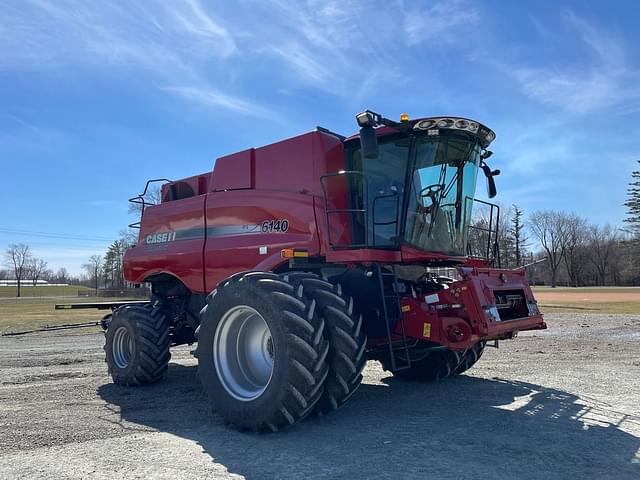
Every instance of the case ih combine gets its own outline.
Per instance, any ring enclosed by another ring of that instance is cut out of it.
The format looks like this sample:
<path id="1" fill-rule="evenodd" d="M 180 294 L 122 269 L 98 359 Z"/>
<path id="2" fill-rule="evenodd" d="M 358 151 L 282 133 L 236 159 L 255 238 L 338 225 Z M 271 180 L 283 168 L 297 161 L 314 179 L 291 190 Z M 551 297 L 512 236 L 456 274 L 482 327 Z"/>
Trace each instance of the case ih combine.
<path id="1" fill-rule="evenodd" d="M 124 256 L 125 276 L 131 282 L 152 284 L 151 303 L 125 305 L 116 309 L 106 326 L 106 358 L 114 383 L 139 386 L 157 381 L 166 373 L 172 345 L 197 343 L 198 375 L 216 411 L 236 428 L 275 431 L 298 422 L 310 414 L 328 414 L 346 403 L 358 388 L 366 360 L 375 359 L 395 375 L 418 380 L 435 380 L 462 373 L 478 361 L 488 341 L 513 338 L 519 331 L 546 328 L 523 270 L 500 269 L 497 251 L 497 206 L 482 227 L 472 227 L 471 218 L 478 170 L 487 176 L 490 197 L 495 196 L 494 172 L 485 164 L 495 133 L 476 121 L 454 117 L 390 120 L 368 110 L 356 116 L 361 133 L 349 138 L 321 129 L 263 147 L 251 149 L 217 159 L 214 171 L 162 185 L 160 205 L 146 205 L 143 195 L 131 200 L 143 203 L 139 243 Z M 487 241 L 481 259 L 468 249 L 468 237 L 474 231 Z M 443 267 L 456 273 L 440 277 Z"/>

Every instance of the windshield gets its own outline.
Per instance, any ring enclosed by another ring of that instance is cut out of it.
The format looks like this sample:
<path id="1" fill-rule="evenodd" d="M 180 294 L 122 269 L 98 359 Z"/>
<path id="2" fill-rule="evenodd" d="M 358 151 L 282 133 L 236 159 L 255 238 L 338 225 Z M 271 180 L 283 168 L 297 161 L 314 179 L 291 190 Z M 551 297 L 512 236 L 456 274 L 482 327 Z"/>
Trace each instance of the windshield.
<path id="1" fill-rule="evenodd" d="M 350 168 L 363 173 L 364 181 L 359 183 L 352 195 L 366 199 L 368 213 L 365 227 L 360 221 L 358 225 L 353 225 L 354 231 L 361 230 L 361 235 L 371 247 L 397 247 L 403 233 L 404 241 L 423 250 L 464 256 L 468 234 L 468 227 L 474 195 L 481 148 L 473 137 L 453 131 L 441 130 L 438 136 L 421 135 L 413 138 L 397 135 L 379 138 L 379 157 L 372 159 L 363 159 L 360 154 L 359 146 L 347 151 Z"/>

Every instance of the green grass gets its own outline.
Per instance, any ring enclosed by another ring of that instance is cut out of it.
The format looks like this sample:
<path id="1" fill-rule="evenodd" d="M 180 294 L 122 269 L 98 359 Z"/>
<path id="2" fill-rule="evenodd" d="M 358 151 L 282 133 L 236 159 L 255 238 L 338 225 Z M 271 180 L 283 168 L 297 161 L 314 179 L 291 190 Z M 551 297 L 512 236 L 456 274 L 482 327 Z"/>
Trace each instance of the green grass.
<path id="1" fill-rule="evenodd" d="M 47 325 L 58 325 L 70 323 L 91 322 L 100 320 L 110 310 L 85 309 L 79 310 L 54 310 L 55 303 L 82 303 L 91 302 L 126 301 L 126 298 L 68 298 L 64 299 L 42 298 L 21 298 L 19 299 L 0 299 L 0 333 L 12 332 L 35 329 Z M 77 332 L 96 332 L 102 330 L 98 327 L 85 329 L 73 330 Z"/>
<path id="2" fill-rule="evenodd" d="M 73 285 L 75 286 L 42 286 L 32 287 L 22 286 L 21 291 L 21 297 L 29 298 L 38 297 L 67 296 L 77 296 L 79 292 L 93 290 L 84 286 Z M 17 287 L 11 286 L 0 286 L 0 297 L 16 297 L 17 293 Z"/>

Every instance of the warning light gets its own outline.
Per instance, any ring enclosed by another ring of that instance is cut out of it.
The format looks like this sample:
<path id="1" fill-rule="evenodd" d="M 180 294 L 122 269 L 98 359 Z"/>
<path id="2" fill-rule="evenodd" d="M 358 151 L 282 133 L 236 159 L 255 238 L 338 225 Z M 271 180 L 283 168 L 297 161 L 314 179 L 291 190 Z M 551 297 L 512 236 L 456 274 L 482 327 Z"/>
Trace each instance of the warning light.
<path id="1" fill-rule="evenodd" d="M 290 249 L 285 249 L 281 250 L 281 257 L 284 258 L 308 258 L 309 256 L 309 251 L 291 249 L 289 248 Z"/>
<path id="2" fill-rule="evenodd" d="M 409 120 L 409 115 L 406 113 L 404 113 L 400 115 L 400 121 L 403 122 L 408 122 Z"/>

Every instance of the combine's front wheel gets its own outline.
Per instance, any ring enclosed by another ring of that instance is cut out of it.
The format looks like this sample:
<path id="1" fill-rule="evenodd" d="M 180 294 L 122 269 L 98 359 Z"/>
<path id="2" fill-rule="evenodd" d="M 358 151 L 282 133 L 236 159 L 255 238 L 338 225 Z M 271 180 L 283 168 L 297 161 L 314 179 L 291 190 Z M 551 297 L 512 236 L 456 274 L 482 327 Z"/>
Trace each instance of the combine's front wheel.
<path id="1" fill-rule="evenodd" d="M 200 316 L 201 323 L 196 333 L 198 340 L 196 355 L 198 359 L 198 375 L 216 411 L 228 422 L 241 429 L 276 431 L 300 421 L 310 413 L 322 394 L 324 381 L 328 373 L 327 356 L 330 348 L 324 337 L 325 323 L 318 314 L 315 303 L 306 293 L 303 285 L 295 286 L 285 278 L 266 272 L 244 272 L 228 278 L 209 296 Z"/>
<path id="2" fill-rule="evenodd" d="M 326 322 L 325 334 L 330 346 L 328 358 L 329 364 L 329 374 L 325 383 L 324 393 L 315 408 L 315 412 L 320 415 L 328 414 L 338 409 L 348 401 L 362 382 L 362 372 L 367 359 L 365 350 L 367 339 L 362 329 L 362 315 L 355 312 L 353 299 L 349 296 L 344 294 L 340 285 L 330 283 L 314 273 L 302 272 L 290 272 L 282 274 L 282 278 L 291 283 L 296 287 L 303 286 L 305 295 L 316 302 L 316 307 L 321 317 Z"/>
<path id="3" fill-rule="evenodd" d="M 109 372 L 115 384 L 139 386 L 153 383 L 161 379 L 166 373 L 170 356 L 169 348 L 170 344 L 169 329 L 167 312 L 160 308 L 155 308 L 150 305 L 129 305 L 117 309 L 113 314 L 105 334 L 105 346 L 106 360 Z"/>

